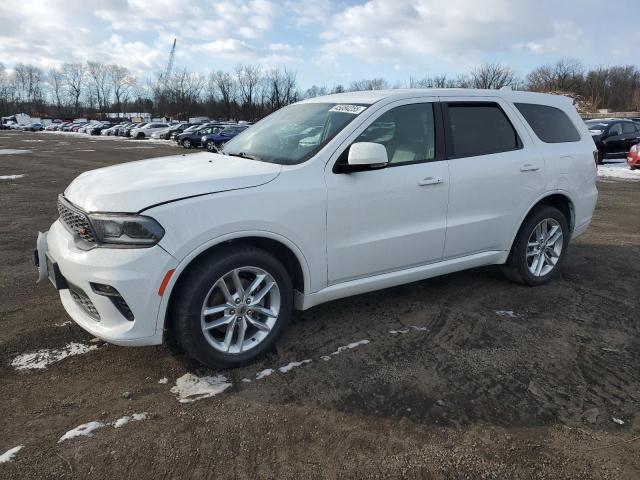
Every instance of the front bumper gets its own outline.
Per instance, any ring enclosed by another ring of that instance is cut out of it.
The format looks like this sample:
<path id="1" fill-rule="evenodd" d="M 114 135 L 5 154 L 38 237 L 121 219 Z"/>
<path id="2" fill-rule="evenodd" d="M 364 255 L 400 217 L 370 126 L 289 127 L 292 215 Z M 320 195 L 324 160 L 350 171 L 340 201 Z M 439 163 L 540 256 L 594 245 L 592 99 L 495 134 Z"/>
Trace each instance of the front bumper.
<path id="1" fill-rule="evenodd" d="M 69 288 L 61 288 L 59 292 L 63 306 L 72 319 L 88 332 L 108 342 L 120 345 L 152 345 L 162 343 L 162 328 L 158 328 L 158 316 L 161 299 L 157 291 L 166 272 L 176 267 L 177 261 L 159 246 L 148 248 L 96 248 L 87 251 L 76 248 L 72 234 L 57 220 L 46 234 L 45 241 L 38 241 L 38 257 L 47 256 L 57 267 Z M 128 320 L 109 297 L 95 293 L 90 283 L 108 285 L 117 290 L 128 306 L 133 316 L 133 320 Z M 86 301 L 94 307 L 97 314 L 91 315 Z"/>

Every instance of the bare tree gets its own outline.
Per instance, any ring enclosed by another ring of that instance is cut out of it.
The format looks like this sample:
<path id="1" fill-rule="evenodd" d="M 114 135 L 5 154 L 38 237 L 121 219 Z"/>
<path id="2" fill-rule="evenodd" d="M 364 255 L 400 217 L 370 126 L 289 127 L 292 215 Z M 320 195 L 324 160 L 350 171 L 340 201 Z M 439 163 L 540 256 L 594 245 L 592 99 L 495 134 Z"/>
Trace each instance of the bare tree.
<path id="1" fill-rule="evenodd" d="M 583 83 L 584 77 L 584 68 L 581 63 L 574 59 L 562 59 L 552 65 L 544 65 L 536 68 L 527 75 L 526 82 L 526 88 L 533 91 L 547 92 L 551 91 L 566 92 L 578 92 Z"/>
<path id="2" fill-rule="evenodd" d="M 235 74 L 241 102 L 246 115 L 251 120 L 253 120 L 256 113 L 256 107 L 255 102 L 256 92 L 259 84 L 262 79 L 262 68 L 258 65 L 244 65 L 240 64 L 235 69 Z"/>
<path id="3" fill-rule="evenodd" d="M 62 72 L 59 68 L 54 67 L 49 69 L 48 74 L 48 81 L 54 98 L 56 103 L 56 107 L 58 114 L 62 111 L 62 99 L 64 88 L 64 80 Z"/>
<path id="4" fill-rule="evenodd" d="M 74 111 L 77 115 L 79 113 L 80 97 L 83 91 L 83 88 L 85 76 L 85 70 L 83 65 L 79 63 L 66 63 L 62 65 L 62 73 L 64 81 L 74 106 Z"/>
<path id="5" fill-rule="evenodd" d="M 389 88 L 389 84 L 385 79 L 381 78 L 374 78 L 372 79 L 364 79 L 352 82 L 349 88 L 350 91 L 380 90 L 387 89 Z"/>
<path id="6" fill-rule="evenodd" d="M 499 89 L 503 87 L 513 85 L 516 80 L 515 75 L 511 68 L 505 65 L 498 63 L 485 63 L 472 70 L 470 74 L 470 84 L 472 88 L 487 89 Z"/>
<path id="7" fill-rule="evenodd" d="M 18 94 L 26 109 L 31 113 L 38 103 L 43 104 L 43 97 L 42 84 L 44 77 L 42 70 L 40 68 L 33 65 L 19 63 L 15 65 L 15 77 L 17 82 Z"/>
<path id="8" fill-rule="evenodd" d="M 117 65 L 111 64 L 106 66 L 106 73 L 108 82 L 113 95 L 118 114 L 122 112 L 122 105 L 127 102 L 134 84 L 135 80 L 130 74 L 128 68 Z"/>
<path id="9" fill-rule="evenodd" d="M 270 108 L 271 110 L 275 110 L 294 102 L 297 100 L 296 78 L 296 74 L 286 69 L 282 69 L 276 67 L 267 72 L 266 79 Z"/>
<path id="10" fill-rule="evenodd" d="M 110 99 L 110 91 L 111 85 L 109 81 L 109 72 L 107 67 L 105 64 L 98 62 L 91 62 L 90 60 L 87 64 L 87 72 L 91 81 L 93 93 L 96 99 L 99 110 L 104 113 L 107 109 Z"/>
<path id="11" fill-rule="evenodd" d="M 219 97 L 222 101 L 224 106 L 225 116 L 228 121 L 232 116 L 232 105 L 236 96 L 237 84 L 233 77 L 229 72 L 218 71 L 211 74 L 209 80 L 210 89 L 214 92 L 214 97 L 219 95 Z"/>

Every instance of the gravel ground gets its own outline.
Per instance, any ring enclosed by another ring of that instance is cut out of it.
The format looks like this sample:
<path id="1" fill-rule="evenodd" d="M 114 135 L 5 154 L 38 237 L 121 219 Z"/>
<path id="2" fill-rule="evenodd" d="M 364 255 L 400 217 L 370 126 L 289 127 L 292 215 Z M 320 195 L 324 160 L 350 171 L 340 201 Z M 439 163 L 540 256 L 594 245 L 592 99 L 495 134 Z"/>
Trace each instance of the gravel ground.
<path id="1" fill-rule="evenodd" d="M 123 348 L 94 341 L 67 317 L 51 285 L 36 285 L 32 254 L 37 230 L 46 230 L 56 216 L 55 197 L 81 171 L 132 160 L 187 152 L 168 144 L 129 140 L 103 141 L 80 135 L 34 134 L 0 131 L 0 177 L 25 176 L 0 179 L 0 406 L 0 478 L 421 478 L 432 479 L 581 478 L 640 479 L 640 349 L 638 320 L 640 309 L 640 182 L 600 181 L 600 198 L 592 228 L 570 247 L 561 279 L 533 290 L 504 281 L 497 268 L 477 269 L 333 302 L 297 314 L 273 354 L 251 366 L 230 371 L 211 371 L 190 363 L 171 347 Z M 209 388 L 209 397 L 185 404 L 177 401 L 177 380 L 192 379 Z M 64 434 L 88 422 L 90 435 L 59 441 Z M 312 360 L 282 373 L 278 367 L 305 360 Z M 2 455 L 20 444 L 25 446 L 11 455 Z"/>

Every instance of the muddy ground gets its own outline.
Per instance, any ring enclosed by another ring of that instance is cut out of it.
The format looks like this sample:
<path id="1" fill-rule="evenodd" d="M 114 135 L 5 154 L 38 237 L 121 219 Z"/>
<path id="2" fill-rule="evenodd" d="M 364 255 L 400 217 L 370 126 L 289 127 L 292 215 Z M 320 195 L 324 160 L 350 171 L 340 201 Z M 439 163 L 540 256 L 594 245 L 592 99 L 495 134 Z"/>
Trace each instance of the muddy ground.
<path id="1" fill-rule="evenodd" d="M 25 174 L 22 178 L 0 182 L 0 454 L 18 445 L 24 445 L 11 462 L 0 463 L 0 478 L 414 478 L 437 479 L 583 478 L 640 479 L 640 212 L 640 182 L 599 182 L 600 197 L 592 228 L 570 247 L 562 279 L 534 290 L 507 282 L 496 268 L 482 268 L 333 302 L 298 314 L 280 342 L 277 351 L 255 365 L 231 371 L 214 372 L 191 364 L 168 347 L 123 348 L 96 342 L 68 319 L 51 285 L 36 286 L 32 255 L 37 230 L 46 230 L 56 216 L 55 198 L 79 172 L 125 161 L 184 152 L 176 147 L 131 140 L 97 140 L 81 135 L 31 134 L 0 131 L 0 175 Z M 200 376 L 222 374 L 232 386 L 221 394 L 191 403 L 179 403 L 169 389 L 188 371 Z M 19 371 L 10 365 L 19 354 L 63 347 L 71 342 L 99 347 L 83 355 L 69 357 L 42 370 Z M 89 421 L 111 422 L 127 414 L 148 412 L 148 419 L 96 430 L 93 435 L 57 443 L 62 434 Z M 256 372 L 311 358 L 302 367 L 256 380 Z M 370 341 L 322 361 L 320 357 L 361 339 Z M 2 149 L 29 149 L 31 153 L 1 154 Z"/>

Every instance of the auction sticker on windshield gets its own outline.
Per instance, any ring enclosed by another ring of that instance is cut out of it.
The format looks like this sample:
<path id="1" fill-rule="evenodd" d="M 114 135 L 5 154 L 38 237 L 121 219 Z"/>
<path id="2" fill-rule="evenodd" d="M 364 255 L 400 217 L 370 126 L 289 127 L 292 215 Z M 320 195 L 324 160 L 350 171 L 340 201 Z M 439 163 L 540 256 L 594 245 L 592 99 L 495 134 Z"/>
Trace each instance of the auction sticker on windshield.
<path id="1" fill-rule="evenodd" d="M 357 115 L 366 109 L 366 107 L 360 105 L 342 104 L 338 104 L 333 107 L 328 111 L 335 112 L 348 113 Z"/>

